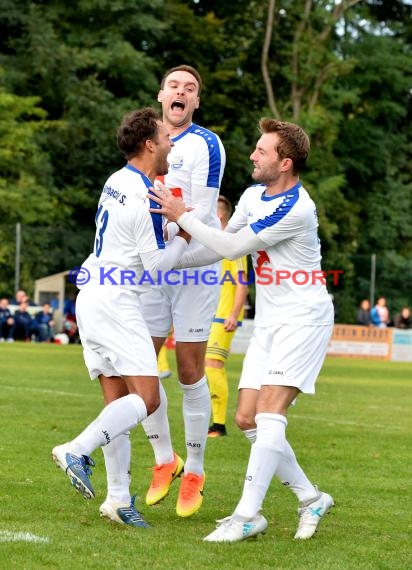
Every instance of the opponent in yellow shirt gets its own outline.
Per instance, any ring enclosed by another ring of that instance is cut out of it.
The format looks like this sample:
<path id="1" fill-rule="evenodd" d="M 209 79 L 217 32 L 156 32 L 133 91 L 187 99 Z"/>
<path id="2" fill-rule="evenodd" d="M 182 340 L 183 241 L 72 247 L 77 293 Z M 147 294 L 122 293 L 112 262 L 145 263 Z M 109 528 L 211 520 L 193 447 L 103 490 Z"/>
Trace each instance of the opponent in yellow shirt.
<path id="1" fill-rule="evenodd" d="M 205 368 L 211 395 L 213 421 L 208 433 L 208 437 L 218 437 L 226 434 L 226 418 L 229 389 L 225 363 L 229 353 L 232 340 L 237 327 L 241 326 L 246 298 L 248 289 L 247 284 L 247 261 L 246 256 L 236 260 L 222 260 L 221 275 L 224 279 L 221 288 L 219 301 L 215 316 L 212 323 L 206 354 Z M 219 195 L 217 209 L 219 217 L 224 230 L 231 215 L 232 207 L 228 199 Z"/>

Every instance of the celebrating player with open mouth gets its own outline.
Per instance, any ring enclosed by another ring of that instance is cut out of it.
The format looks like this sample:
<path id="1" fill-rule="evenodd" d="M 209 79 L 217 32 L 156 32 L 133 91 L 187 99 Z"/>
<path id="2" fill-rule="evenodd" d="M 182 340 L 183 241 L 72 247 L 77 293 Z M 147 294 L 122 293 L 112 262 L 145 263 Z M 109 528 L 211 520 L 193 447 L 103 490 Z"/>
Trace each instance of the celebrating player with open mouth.
<path id="1" fill-rule="evenodd" d="M 179 383 L 183 393 L 183 415 L 187 456 L 185 462 L 173 450 L 167 414 L 167 400 L 165 391 L 160 384 L 161 403 L 157 411 L 146 419 L 142 424 L 154 451 L 156 464 L 153 470 L 153 477 L 146 496 L 146 504 L 155 505 L 168 494 L 172 482 L 183 472 L 175 511 L 179 517 L 188 517 L 197 512 L 202 505 L 205 480 L 204 458 L 211 408 L 210 395 L 206 378 L 204 362 L 210 327 L 218 301 L 219 287 L 211 287 L 205 283 L 198 282 L 195 271 L 188 270 L 185 285 L 178 287 L 167 284 L 154 288 L 143 296 L 143 313 L 158 353 L 173 327 L 176 344 L 176 356 Z M 163 120 L 169 130 L 174 145 L 168 158 L 170 164 L 169 173 L 163 178 L 166 187 L 179 191 L 186 204 L 193 208 L 193 215 L 210 227 L 221 228 L 217 215 L 217 201 L 225 163 L 225 152 L 219 137 L 214 133 L 192 122 L 193 114 L 199 105 L 202 80 L 196 69 L 186 65 L 180 65 L 169 70 L 164 74 L 157 100 L 162 104 Z M 167 224 L 169 237 L 178 230 L 176 224 Z M 218 273 L 218 267 L 214 263 L 208 269 Z M 191 242 L 190 248 L 196 245 Z"/>
<path id="2" fill-rule="evenodd" d="M 126 166 L 110 176 L 103 189 L 96 214 L 96 232 L 94 250 L 82 266 L 91 278 L 81 286 L 76 305 L 77 320 L 86 364 L 91 378 L 99 378 L 106 406 L 97 418 L 74 440 L 54 448 L 52 454 L 54 461 L 68 476 L 74 487 L 88 500 L 96 496 L 89 478 L 94 461 L 89 456 L 100 446 L 105 454 L 108 485 L 108 496 L 100 508 L 100 514 L 119 523 L 137 527 L 149 526 L 136 509 L 130 494 L 130 447 L 129 430 L 155 411 L 159 404 L 159 385 L 156 355 L 151 338 L 142 314 L 140 297 L 145 287 L 139 284 L 139 277 L 146 271 L 153 275 L 171 269 L 186 248 L 189 238 L 185 232 L 181 232 L 165 247 L 161 217 L 149 214 L 149 198 L 145 195 L 152 187 L 156 176 L 166 174 L 168 167 L 167 157 L 172 145 L 167 129 L 154 109 L 146 108 L 127 115 L 118 129 L 118 146 L 128 160 Z M 115 267 L 117 272 L 133 272 L 135 279 L 101 283 L 101 269 Z"/>

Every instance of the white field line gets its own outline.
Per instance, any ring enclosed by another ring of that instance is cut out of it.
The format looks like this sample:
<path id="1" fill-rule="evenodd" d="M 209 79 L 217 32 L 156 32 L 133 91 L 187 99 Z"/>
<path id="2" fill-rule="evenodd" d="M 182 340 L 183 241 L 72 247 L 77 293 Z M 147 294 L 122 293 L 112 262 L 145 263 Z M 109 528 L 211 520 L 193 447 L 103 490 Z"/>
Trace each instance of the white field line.
<path id="1" fill-rule="evenodd" d="M 49 543 L 50 539 L 47 537 L 36 536 L 36 535 L 26 532 L 15 532 L 4 530 L 0 530 L 0 542 L 21 542 L 44 543 Z"/>
<path id="2" fill-rule="evenodd" d="M 16 391 L 16 390 L 20 390 L 26 392 L 34 392 L 54 395 L 57 396 L 65 396 L 83 398 L 81 399 L 90 398 L 95 398 L 97 394 L 86 394 L 66 392 L 57 390 L 43 389 L 24 386 L 18 386 L 16 385 L 14 386 L 0 384 L 0 390 L 4 388 L 5 389 Z"/>
<path id="3" fill-rule="evenodd" d="M 400 426 L 380 424 L 365 423 L 347 420 L 342 420 L 334 419 L 326 417 L 318 416 L 301 415 L 290 413 L 287 418 L 298 418 L 304 420 L 311 421 L 319 423 L 326 423 L 330 425 L 345 425 L 364 428 L 371 429 L 385 429 L 385 431 L 395 430 L 396 431 L 405 431 L 405 426 Z"/>
<path id="4" fill-rule="evenodd" d="M 384 429 L 388 432 L 388 429 L 396 431 L 404 431 L 404 426 L 400 426 L 390 425 L 365 423 L 347 420 L 334 419 L 318 415 L 314 416 L 305 415 L 301 415 L 293 413 L 289 413 L 288 418 L 297 418 L 309 421 L 313 421 L 319 423 L 325 423 L 331 425 L 345 425 L 370 429 Z M 95 399 L 97 394 L 85 394 L 66 392 L 55 390 L 35 388 L 19 386 L 0 385 L 0 389 L 3 388 L 14 391 L 17 390 L 29 391 L 59 396 Z"/>

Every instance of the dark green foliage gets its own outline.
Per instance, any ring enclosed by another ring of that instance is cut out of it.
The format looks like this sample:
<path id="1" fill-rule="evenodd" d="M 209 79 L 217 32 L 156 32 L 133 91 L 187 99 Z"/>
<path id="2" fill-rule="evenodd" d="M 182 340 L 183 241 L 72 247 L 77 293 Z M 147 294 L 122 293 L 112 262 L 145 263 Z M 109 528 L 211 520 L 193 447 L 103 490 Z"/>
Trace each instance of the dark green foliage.
<path id="1" fill-rule="evenodd" d="M 242 0 L 234 3 L 221 0 L 78 0 L 68 3 L 61 0 L 4 0 L 0 1 L 0 223 L 1 240 L 0 251 L 1 289 L 13 290 L 14 232 L 9 230 L 17 222 L 24 224 L 24 247 L 21 272 L 26 288 L 35 278 L 67 268 L 88 255 L 93 232 L 95 207 L 104 179 L 124 162 L 115 145 L 116 128 L 123 114 L 133 108 L 156 104 L 159 81 L 165 69 L 184 62 L 196 66 L 204 78 L 204 88 L 195 121 L 219 132 L 227 151 L 227 167 L 221 191 L 235 202 L 251 180 L 249 156 L 258 137 L 257 120 L 274 112 L 263 78 L 261 58 L 270 1 Z M 344 269 L 345 278 L 332 288 L 340 320 L 351 321 L 360 297 L 369 296 L 369 273 L 365 269 L 372 253 L 378 254 L 377 290 L 387 295 L 390 306 L 412 303 L 405 281 L 412 247 L 411 148 L 412 6 L 400 0 L 370 0 L 366 2 L 313 2 L 307 13 L 304 0 L 283 0 L 275 2 L 267 65 L 276 110 L 281 119 L 299 122 L 310 134 L 312 145 L 310 160 L 301 179 L 318 204 L 324 269 Z"/>

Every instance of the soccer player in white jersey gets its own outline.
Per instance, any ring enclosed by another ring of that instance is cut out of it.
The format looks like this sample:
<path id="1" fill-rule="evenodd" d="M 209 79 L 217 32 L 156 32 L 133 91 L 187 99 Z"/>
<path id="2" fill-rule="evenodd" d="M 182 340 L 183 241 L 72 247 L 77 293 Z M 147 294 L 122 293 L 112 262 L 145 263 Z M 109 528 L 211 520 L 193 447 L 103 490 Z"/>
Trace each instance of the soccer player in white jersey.
<path id="1" fill-rule="evenodd" d="M 201 282 L 197 271 L 187 270 L 185 284 L 156 287 L 144 296 L 143 313 L 158 353 L 173 326 L 176 345 L 178 379 L 183 392 L 183 414 L 187 455 L 176 506 L 177 516 L 188 517 L 197 512 L 202 503 L 205 478 L 204 467 L 204 456 L 211 410 L 210 395 L 204 369 L 205 353 L 212 319 L 217 305 L 219 288 Z M 214 133 L 192 122 L 193 113 L 199 106 L 199 99 L 202 83 L 200 75 L 193 67 L 181 65 L 167 71 L 162 79 L 158 99 L 162 106 L 163 120 L 170 132 L 174 145 L 168 158 L 170 165 L 168 174 L 164 178 L 164 184 L 183 199 L 187 206 L 192 207 L 194 216 L 210 227 L 221 228 L 217 215 L 217 200 L 225 164 L 225 152 L 219 137 Z M 155 464 L 152 480 L 146 496 L 146 504 L 155 505 L 166 496 L 172 483 L 183 471 L 183 459 L 173 451 L 167 414 L 167 401 L 165 392 L 160 384 L 161 403 L 157 411 L 143 422 L 144 430 L 154 450 Z M 167 224 L 169 237 L 177 231 L 177 224 Z M 212 265 L 208 268 L 218 272 L 218 266 Z"/>
<path id="2" fill-rule="evenodd" d="M 184 204 L 173 202 L 168 192 L 154 200 L 163 206 L 159 211 L 178 224 L 210 250 L 187 252 L 178 264 L 201 264 L 217 258 L 210 251 L 232 259 L 251 253 L 254 259 L 256 279 L 256 304 L 255 331 L 246 354 L 239 385 L 239 399 L 236 421 L 252 444 L 242 496 L 232 515 L 218 522 L 217 528 L 203 540 L 211 542 L 236 542 L 266 531 L 267 521 L 261 513 L 262 504 L 274 474 L 297 495 L 299 523 L 295 539 L 307 539 L 313 535 L 321 519 L 334 504 L 332 497 L 312 484 L 299 465 L 285 435 L 287 410 L 300 393 L 314 393 L 316 379 L 324 359 L 333 324 L 333 308 L 320 267 L 320 246 L 317 233 L 318 224 L 315 205 L 299 181 L 299 174 L 309 153 L 309 140 L 305 132 L 296 125 L 267 118 L 260 121 L 261 136 L 251 157 L 254 168 L 252 177 L 261 184 L 248 188 L 241 197 L 238 206 L 225 231 L 220 232 L 208 227 L 184 209 Z"/>
<path id="3" fill-rule="evenodd" d="M 95 494 L 89 478 L 94 461 L 89 457 L 98 447 L 103 447 L 107 472 L 108 496 L 100 508 L 100 514 L 119 523 L 137 527 L 148 527 L 135 507 L 129 491 L 130 477 L 130 449 L 129 430 L 143 420 L 159 406 L 159 385 L 155 352 L 150 335 L 142 315 L 140 297 L 145 288 L 143 276 L 147 271 L 153 276 L 172 267 L 187 247 L 189 237 L 182 231 L 165 249 L 161 217 L 150 214 L 148 194 L 156 176 L 167 173 L 168 167 L 167 157 L 172 145 L 167 129 L 154 109 L 147 108 L 135 111 L 125 117 L 117 133 L 118 146 L 128 160 L 125 167 L 111 175 L 104 186 L 98 205 L 94 249 L 81 268 L 77 281 L 80 290 L 76 304 L 76 313 L 86 366 L 92 379 L 99 378 L 106 406 L 100 414 L 83 432 L 70 442 L 55 447 L 52 452 L 53 461 L 67 474 L 73 485 L 86 499 L 92 499 Z"/>

